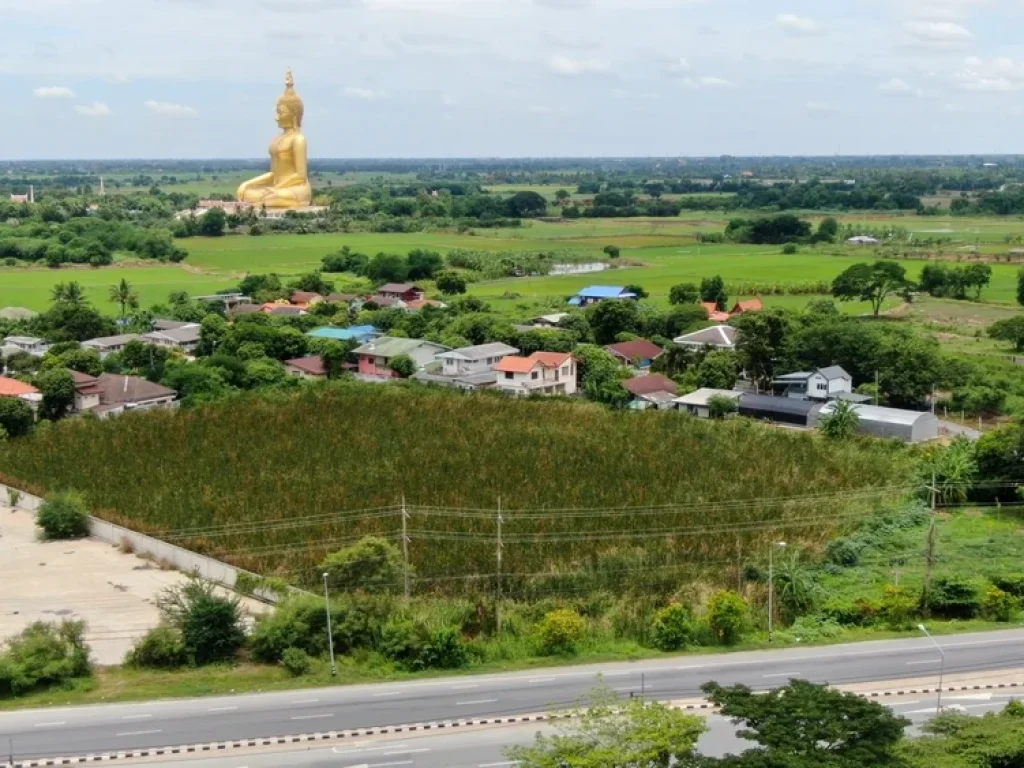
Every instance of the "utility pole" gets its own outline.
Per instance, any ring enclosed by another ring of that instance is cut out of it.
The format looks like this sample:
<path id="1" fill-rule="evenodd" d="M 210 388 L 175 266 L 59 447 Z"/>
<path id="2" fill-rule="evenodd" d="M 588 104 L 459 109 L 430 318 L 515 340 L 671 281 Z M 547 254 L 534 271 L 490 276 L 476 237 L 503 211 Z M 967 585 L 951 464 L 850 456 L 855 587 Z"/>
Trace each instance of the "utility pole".
<path id="1" fill-rule="evenodd" d="M 936 539 L 936 526 L 935 519 L 937 504 L 937 489 L 935 479 L 935 474 L 933 471 L 930 495 L 932 516 L 928 531 L 925 556 L 926 560 L 926 570 L 922 594 L 922 600 L 923 612 L 926 617 L 929 615 L 930 593 L 933 570 Z"/>
<path id="2" fill-rule="evenodd" d="M 496 562 L 497 566 L 496 579 L 496 592 L 497 596 L 496 603 L 496 620 L 497 632 L 500 633 L 502 629 L 502 565 L 503 555 L 502 526 L 501 499 L 499 495 L 497 503 L 497 514 L 496 518 L 497 532 L 497 541 Z"/>
<path id="3" fill-rule="evenodd" d="M 875 388 L 874 405 L 878 406 L 879 404 L 880 384 L 879 373 L 876 368 L 875 377 Z"/>
<path id="4" fill-rule="evenodd" d="M 403 493 L 401 500 L 402 535 L 403 555 L 404 597 L 407 602 L 410 598 L 409 561 L 408 543 L 409 545 L 408 528 L 408 513 L 405 498 Z"/>
<path id="5" fill-rule="evenodd" d="M 769 552 L 769 574 L 768 597 L 768 639 L 769 643 L 773 642 L 774 626 L 774 572 L 773 567 L 774 551 L 776 547 L 782 549 L 786 547 L 786 542 L 772 542 Z"/>
<path id="6" fill-rule="evenodd" d="M 336 668 L 333 638 L 331 623 L 331 609 L 329 601 L 328 584 L 328 573 L 324 571 L 323 576 L 325 600 L 325 604 L 327 623 L 327 631 L 329 642 L 331 673 L 332 677 L 336 676 Z"/>

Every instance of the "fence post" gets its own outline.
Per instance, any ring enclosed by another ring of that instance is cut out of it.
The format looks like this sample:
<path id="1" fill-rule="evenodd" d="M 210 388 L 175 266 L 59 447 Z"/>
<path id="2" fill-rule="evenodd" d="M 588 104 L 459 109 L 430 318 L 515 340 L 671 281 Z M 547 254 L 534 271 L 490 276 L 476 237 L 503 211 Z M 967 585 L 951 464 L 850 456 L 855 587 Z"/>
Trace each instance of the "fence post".
<path id="1" fill-rule="evenodd" d="M 407 521 L 408 523 L 408 515 L 405 497 L 403 493 L 401 501 L 402 537 L 403 557 L 404 597 L 407 602 L 410 598 L 409 563 L 409 557 L 408 546 L 409 542 Z"/>
<path id="2" fill-rule="evenodd" d="M 496 561 L 497 569 L 496 575 L 497 579 L 496 596 L 496 618 L 497 634 L 502 631 L 502 562 L 503 556 L 502 525 L 501 499 L 499 495 L 497 502 L 497 513 L 496 517 L 497 533 Z"/>

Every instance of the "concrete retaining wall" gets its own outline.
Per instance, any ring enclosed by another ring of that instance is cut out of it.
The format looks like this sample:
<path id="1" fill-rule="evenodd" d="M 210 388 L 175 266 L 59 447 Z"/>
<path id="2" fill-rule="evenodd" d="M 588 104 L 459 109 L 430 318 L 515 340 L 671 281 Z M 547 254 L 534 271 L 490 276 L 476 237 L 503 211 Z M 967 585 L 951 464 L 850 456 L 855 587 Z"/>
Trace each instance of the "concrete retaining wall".
<path id="1" fill-rule="evenodd" d="M 97 518 L 90 515 L 90 537 L 115 545 L 128 544 L 135 554 L 151 557 L 159 562 L 172 564 L 175 569 L 187 573 L 194 573 L 205 579 L 233 589 L 242 573 L 246 574 L 255 579 L 259 577 L 255 574 L 155 538 Z M 34 512 L 39 508 L 43 500 L 31 494 L 21 492 L 17 508 Z M 280 601 L 280 597 L 274 593 L 263 590 L 258 590 L 250 596 L 274 604 Z M 0 504 L 8 504 L 8 486 L 0 484 Z"/>

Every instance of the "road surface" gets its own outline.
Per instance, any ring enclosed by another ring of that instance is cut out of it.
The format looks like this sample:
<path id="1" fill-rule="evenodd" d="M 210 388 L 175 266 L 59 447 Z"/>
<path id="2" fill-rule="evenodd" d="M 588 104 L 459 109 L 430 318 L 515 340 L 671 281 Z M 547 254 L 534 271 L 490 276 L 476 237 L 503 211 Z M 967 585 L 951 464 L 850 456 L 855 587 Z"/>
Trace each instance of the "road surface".
<path id="1" fill-rule="evenodd" d="M 371 739 L 331 747 L 267 752 L 241 752 L 232 756 L 206 759 L 173 760 L 159 764 L 178 768 L 363 768 L 388 768 L 400 766 L 411 768 L 512 768 L 503 751 L 504 747 L 532 742 L 538 730 L 551 732 L 551 727 L 515 726 L 511 727 L 484 727 L 465 731 Z M 735 734 L 735 727 L 726 719 L 716 715 L 706 717 L 709 729 L 701 738 L 698 747 L 704 755 L 721 756 L 728 752 L 736 753 L 755 745 L 739 738 Z M 943 707 L 975 715 L 1002 710 L 1013 694 L 990 693 L 976 694 L 964 693 L 944 695 Z M 912 732 L 936 713 L 935 695 L 908 696 L 886 701 L 889 708 L 913 721 Z"/>
<path id="2" fill-rule="evenodd" d="M 755 689 L 775 687 L 797 677 L 815 682 L 837 684 L 925 677 L 938 674 L 940 657 L 927 637 L 822 647 L 678 657 L 661 659 L 399 683 L 337 687 L 223 697 L 24 711 L 0 714 L 0 740 L 11 746 L 16 757 L 70 756 L 219 741 L 348 730 L 356 728 L 542 712 L 571 706 L 594 688 L 599 674 L 610 687 L 624 694 L 633 692 L 661 700 L 699 697 L 699 686 L 710 679 L 725 684 L 744 683 Z M 942 637 L 946 674 L 975 671 L 979 682 L 998 677 L 998 670 L 1024 667 L 1024 629 Z"/>

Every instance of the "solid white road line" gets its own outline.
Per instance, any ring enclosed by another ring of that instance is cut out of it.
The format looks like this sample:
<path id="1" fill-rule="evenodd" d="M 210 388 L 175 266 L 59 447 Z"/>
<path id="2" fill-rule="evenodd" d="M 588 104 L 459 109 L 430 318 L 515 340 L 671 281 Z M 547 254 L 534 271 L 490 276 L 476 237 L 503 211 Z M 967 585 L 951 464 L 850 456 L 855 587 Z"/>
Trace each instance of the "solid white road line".
<path id="1" fill-rule="evenodd" d="M 138 714 L 134 715 L 128 715 L 122 716 L 122 720 L 139 720 L 152 718 L 154 716 L 151 714 Z"/>
<path id="2" fill-rule="evenodd" d="M 401 695 L 401 691 L 391 691 L 389 692 L 385 692 L 373 694 L 373 697 L 386 697 L 397 696 Z"/>
<path id="3" fill-rule="evenodd" d="M 400 761 L 383 763 L 371 764 L 367 764 L 364 768 L 387 768 L 391 766 L 408 765 L 414 764 L 412 760 L 408 760 L 406 761 Z"/>
<path id="4" fill-rule="evenodd" d="M 396 750 L 381 753 L 383 756 L 387 757 L 420 753 L 430 752 L 431 748 L 416 748 L 418 749 Z"/>
<path id="5" fill-rule="evenodd" d="M 481 700 L 477 700 L 461 702 L 457 702 L 455 706 L 469 706 L 473 705 L 494 703 L 498 701 L 497 699 L 485 699 Z"/>
<path id="6" fill-rule="evenodd" d="M 932 660 L 913 661 L 905 663 L 908 665 L 929 665 L 940 664 L 942 660 L 936 659 Z"/>
<path id="7" fill-rule="evenodd" d="M 319 699 L 305 699 L 301 700 L 294 700 L 290 703 L 295 704 L 300 704 L 315 703 L 319 702 Z"/>
<path id="8" fill-rule="evenodd" d="M 34 725 L 34 727 L 40 728 L 41 727 L 54 727 L 59 726 L 66 725 L 66 721 L 60 721 L 56 722 L 40 723 Z"/>
<path id="9" fill-rule="evenodd" d="M 763 675 L 763 678 L 792 677 L 801 677 L 803 673 L 797 672 L 787 672 L 783 673 L 778 673 Z"/>
<path id="10" fill-rule="evenodd" d="M 325 714 L 310 715 L 300 716 L 295 716 L 291 717 L 291 720 L 303 720 L 320 719 L 333 717 L 335 715 L 332 713 L 327 713 Z"/>
<path id="11" fill-rule="evenodd" d="M 481 764 L 477 768 L 506 768 L 510 766 L 516 766 L 520 764 L 517 760 L 512 762 L 501 762 Z"/>
<path id="12" fill-rule="evenodd" d="M 206 711 L 210 712 L 219 712 L 234 711 L 239 708 L 236 706 L 227 706 L 225 707 L 219 707 L 211 708 Z"/>
<path id="13" fill-rule="evenodd" d="M 159 729 L 154 730 L 137 731 L 131 732 L 117 733 L 116 736 L 119 737 L 136 736 L 154 734 L 163 732 Z"/>

